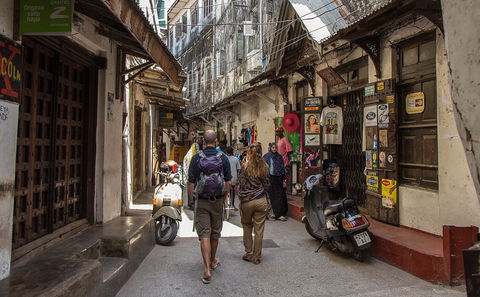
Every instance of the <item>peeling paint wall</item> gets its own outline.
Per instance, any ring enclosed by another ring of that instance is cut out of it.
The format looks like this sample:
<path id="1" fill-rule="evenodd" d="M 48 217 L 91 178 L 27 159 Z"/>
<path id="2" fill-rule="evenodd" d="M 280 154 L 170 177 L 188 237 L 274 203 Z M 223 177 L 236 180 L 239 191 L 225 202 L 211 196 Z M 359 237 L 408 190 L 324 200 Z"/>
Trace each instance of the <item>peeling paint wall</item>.
<path id="1" fill-rule="evenodd" d="M 445 30 L 445 41 L 448 60 L 449 75 L 448 80 L 451 91 L 451 95 L 457 123 L 460 138 L 466 153 L 467 162 L 476 190 L 477 202 L 480 202 L 480 129 L 478 128 L 480 125 L 480 106 L 478 98 L 480 91 L 480 71 L 478 71 L 480 64 L 480 41 L 477 31 L 480 26 L 480 6 L 477 0 L 469 0 L 451 1 L 441 0 L 442 7 L 443 19 Z"/>
<path id="2" fill-rule="evenodd" d="M 19 110 L 18 104 L 0 100 L 0 107 L 4 115 L 0 119 L 0 280 L 9 276 L 11 263 L 12 233 L 14 198 L 15 162 Z M 13 1 L 8 1 L 4 3 L 0 12 L 0 33 L 8 38 L 12 38 L 13 32 Z"/>

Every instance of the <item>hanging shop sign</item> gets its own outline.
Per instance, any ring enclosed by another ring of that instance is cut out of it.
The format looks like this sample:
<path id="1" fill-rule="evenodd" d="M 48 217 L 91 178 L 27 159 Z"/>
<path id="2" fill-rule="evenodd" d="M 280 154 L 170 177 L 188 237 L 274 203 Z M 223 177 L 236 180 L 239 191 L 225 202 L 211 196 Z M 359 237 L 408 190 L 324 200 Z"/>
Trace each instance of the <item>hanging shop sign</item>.
<path id="1" fill-rule="evenodd" d="M 159 127 L 173 127 L 174 125 L 174 114 L 172 113 L 159 113 Z"/>
<path id="2" fill-rule="evenodd" d="M 0 34 L 0 99 L 19 103 L 22 89 L 22 71 L 23 67 L 22 50 L 21 46 L 4 36 Z"/>
<path id="3" fill-rule="evenodd" d="M 72 30 L 73 10 L 73 0 L 20 0 L 20 33 L 31 35 L 65 35 L 70 34 Z"/>
<path id="4" fill-rule="evenodd" d="M 423 92 L 414 92 L 416 93 L 411 93 L 406 96 L 406 113 L 409 114 L 416 114 L 423 113 L 425 108 L 425 96 Z"/>
<path id="5" fill-rule="evenodd" d="M 307 111 L 317 111 L 319 110 L 322 103 L 321 101 L 321 97 L 308 97 L 304 99 L 304 110 Z"/>
<path id="6" fill-rule="evenodd" d="M 382 206 L 389 208 L 393 208 L 397 203 L 397 184 L 395 180 L 387 179 L 382 179 Z"/>
<path id="7" fill-rule="evenodd" d="M 375 126 L 377 126 L 377 105 L 369 105 L 364 107 L 364 122 L 366 127 Z"/>

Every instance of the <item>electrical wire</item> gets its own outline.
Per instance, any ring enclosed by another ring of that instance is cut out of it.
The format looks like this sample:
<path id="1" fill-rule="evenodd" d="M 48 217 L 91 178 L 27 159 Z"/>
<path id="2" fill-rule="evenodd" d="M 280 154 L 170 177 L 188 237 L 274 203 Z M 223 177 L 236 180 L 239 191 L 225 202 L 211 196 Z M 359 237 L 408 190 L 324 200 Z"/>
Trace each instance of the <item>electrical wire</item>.
<path id="1" fill-rule="evenodd" d="M 351 15 L 358 11 L 359 9 L 357 10 L 352 12 L 344 16 L 339 17 L 333 22 L 317 28 L 305 33 L 295 37 L 277 45 L 277 49 L 273 51 L 268 55 L 271 56 L 277 53 L 302 40 L 312 33 L 334 24 L 338 23 L 338 20 L 343 19 L 347 16 Z M 193 85 L 214 81 L 214 79 L 209 79 L 207 80 L 201 81 L 190 84 L 188 84 L 188 86 Z M 260 51 L 248 57 L 243 61 L 240 63 L 243 64 L 249 61 L 254 55 L 259 54 L 262 52 Z M 225 66 L 227 69 L 227 65 L 229 66 L 233 64 L 241 64 L 236 61 L 231 61 Z M 278 48 L 282 46 L 284 46 L 280 49 Z"/>

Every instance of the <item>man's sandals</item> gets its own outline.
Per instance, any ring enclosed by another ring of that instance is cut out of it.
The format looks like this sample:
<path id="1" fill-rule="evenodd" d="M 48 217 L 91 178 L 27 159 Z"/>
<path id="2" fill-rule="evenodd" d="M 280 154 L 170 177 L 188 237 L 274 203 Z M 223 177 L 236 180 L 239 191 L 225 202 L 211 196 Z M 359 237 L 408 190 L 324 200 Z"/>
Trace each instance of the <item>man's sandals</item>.
<path id="1" fill-rule="evenodd" d="M 216 260 L 211 264 L 211 270 L 215 270 L 217 268 L 221 265 L 220 261 L 218 259 L 214 259 Z M 208 277 L 208 278 L 204 276 L 203 275 L 201 279 L 204 284 L 209 284 L 211 281 L 211 277 Z"/>

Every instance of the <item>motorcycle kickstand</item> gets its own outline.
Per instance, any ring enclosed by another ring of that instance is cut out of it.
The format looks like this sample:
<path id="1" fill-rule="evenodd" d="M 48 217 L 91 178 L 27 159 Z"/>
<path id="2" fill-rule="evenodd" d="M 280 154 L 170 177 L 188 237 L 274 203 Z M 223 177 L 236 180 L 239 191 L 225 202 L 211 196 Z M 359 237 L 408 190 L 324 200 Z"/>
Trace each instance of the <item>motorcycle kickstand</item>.
<path id="1" fill-rule="evenodd" d="M 322 240 L 319 246 L 315 252 L 316 253 L 320 252 L 319 251 L 322 247 L 324 243 L 324 240 Z"/>

